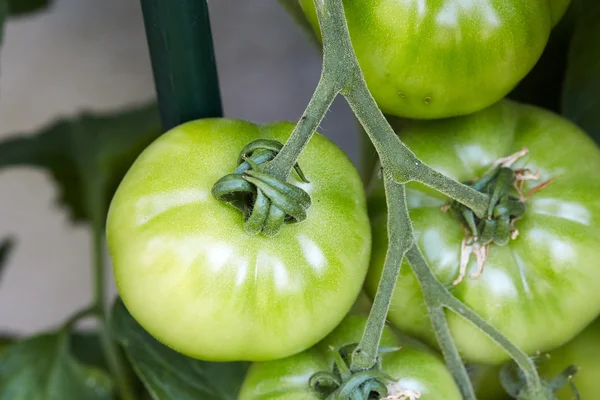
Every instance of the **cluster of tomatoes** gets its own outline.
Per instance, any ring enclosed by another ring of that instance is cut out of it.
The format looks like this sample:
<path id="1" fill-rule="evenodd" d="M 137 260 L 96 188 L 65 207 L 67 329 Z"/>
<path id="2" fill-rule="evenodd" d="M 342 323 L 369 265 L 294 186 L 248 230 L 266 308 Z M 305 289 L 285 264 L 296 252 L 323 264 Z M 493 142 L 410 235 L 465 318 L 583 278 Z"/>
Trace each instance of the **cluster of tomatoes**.
<path id="1" fill-rule="evenodd" d="M 600 248 L 596 242 L 600 235 L 600 180 L 593 178 L 600 169 L 600 150 L 579 128 L 557 115 L 540 108 L 502 99 L 537 63 L 553 27 L 567 8 L 569 0 L 393 1 L 343 1 L 352 41 L 369 89 L 407 146 L 429 166 L 461 182 L 473 182 L 498 161 L 514 154 L 514 193 L 526 206 L 526 212 L 511 222 L 511 237 L 505 245 L 480 244 L 447 208 L 451 200 L 422 184 L 408 183 L 407 198 L 416 240 L 434 274 L 451 292 L 529 355 L 555 350 L 583 331 L 600 314 Z M 285 142 L 295 125 L 282 121 L 263 126 L 237 120 L 221 118 L 192 121 L 166 132 L 141 154 L 122 182 L 112 202 L 107 223 L 108 242 L 119 293 L 130 312 L 143 327 L 164 344 L 188 356 L 211 361 L 254 360 L 239 397 L 243 399 L 313 399 L 307 380 L 313 373 L 331 368 L 334 353 L 330 349 L 360 340 L 366 317 L 348 314 L 362 291 L 372 298 L 376 292 L 387 249 L 387 211 L 383 183 L 375 176 L 366 189 L 351 161 L 332 141 L 315 133 L 298 160 L 307 180 L 291 175 L 288 181 L 306 191 L 312 203 L 303 222 L 286 224 L 274 238 L 246 233 L 242 212 L 210 195 L 214 183 L 237 168 L 241 149 L 257 138 Z M 392 326 L 429 344 L 432 349 L 401 339 L 387 327 L 381 345 L 403 349 L 382 356 L 383 370 L 397 380 L 390 389 L 398 399 L 460 399 L 460 393 L 439 355 L 418 281 L 407 264 L 402 266 L 388 316 Z M 448 323 L 460 353 L 466 363 L 495 366 L 510 360 L 502 349 L 462 317 L 448 313 Z M 584 362 L 585 351 L 562 349 L 555 364 Z M 313 0 L 299 1 L 318 33 Z M 575 341 L 600 343 L 597 332 Z M 484 251 L 484 262 L 478 257 L 465 257 L 465 251 Z M 595 389 L 581 378 L 581 393 Z M 494 396 L 481 386 L 481 398 L 503 398 Z M 467 274 L 459 283 L 461 269 Z"/>

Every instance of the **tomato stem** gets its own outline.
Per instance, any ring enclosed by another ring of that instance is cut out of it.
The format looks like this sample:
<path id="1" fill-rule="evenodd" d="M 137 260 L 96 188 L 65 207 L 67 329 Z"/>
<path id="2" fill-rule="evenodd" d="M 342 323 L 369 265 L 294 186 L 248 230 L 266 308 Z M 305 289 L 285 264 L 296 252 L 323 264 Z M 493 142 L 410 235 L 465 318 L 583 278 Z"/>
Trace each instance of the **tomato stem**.
<path id="1" fill-rule="evenodd" d="M 104 197 L 97 195 L 92 195 L 90 201 L 90 207 L 92 218 L 92 242 L 94 277 L 94 299 L 92 307 L 94 309 L 99 320 L 99 332 L 100 342 L 110 371 L 117 384 L 121 400 L 136 400 L 136 395 L 130 377 L 119 349 L 112 336 L 106 311 L 105 300 L 106 289 L 105 280 L 104 224 L 105 207 L 101 199 Z M 101 189 L 92 192 L 102 193 Z"/>
<path id="2" fill-rule="evenodd" d="M 223 114 L 209 18 L 207 0 L 142 0 L 141 2 L 154 77 L 163 128 L 165 131 L 182 123 L 198 118 L 219 117 Z"/>
<path id="3" fill-rule="evenodd" d="M 366 325 L 362 338 L 352 355 L 351 368 L 354 371 L 369 369 L 376 363 L 380 341 L 389 309 L 404 255 L 413 244 L 412 227 L 405 199 L 405 190 L 404 185 L 395 182 L 386 176 L 384 179 L 386 198 L 388 205 L 388 225 L 389 251 L 387 252 L 382 274 L 374 301 Z"/>
<path id="4" fill-rule="evenodd" d="M 444 356 L 451 370 L 461 387 L 461 391 L 467 390 L 466 384 L 468 380 L 468 376 L 450 334 L 443 308 L 448 308 L 469 321 L 505 350 L 523 371 L 529 389 L 535 391 L 541 388 L 542 384 L 534 363 L 530 358 L 504 336 L 489 324 L 475 312 L 451 294 L 437 279 L 429 267 L 423 255 L 417 246 L 413 246 L 406 254 L 407 259 L 421 285 L 425 301 L 434 330 Z M 465 391 L 462 396 L 466 396 Z"/>
<path id="5" fill-rule="evenodd" d="M 380 109 L 368 88 L 354 52 L 345 17 L 342 0 L 314 0 L 322 36 L 323 48 L 323 62 L 322 81 L 329 80 L 337 85 L 369 137 L 379 156 L 385 181 L 386 197 L 388 204 L 388 233 L 390 242 L 381 280 L 363 337 L 353 355 L 351 369 L 355 371 L 371 367 L 375 362 L 382 329 L 390 306 L 390 300 L 405 252 L 411 266 L 420 281 L 433 326 L 447 363 L 459 385 L 461 392 L 466 399 L 475 399 L 472 385 L 450 333 L 443 307 L 452 310 L 470 321 L 506 350 L 524 372 L 528 388 L 535 392 L 542 384 L 532 361 L 506 338 L 451 294 L 434 276 L 417 246 L 413 244 L 413 235 L 409 220 L 403 184 L 413 181 L 418 181 L 446 195 L 467 207 L 479 218 L 486 216 L 490 203 L 489 196 L 436 171 L 421 161 L 398 137 Z M 312 101 L 299 124 L 308 118 L 311 125 L 318 126 L 326 111 Z M 320 84 L 313 98 L 324 96 L 318 92 L 325 87 Z M 286 162 L 291 171 L 291 158 Z M 289 148 L 302 149 L 295 144 Z"/>
<path id="6" fill-rule="evenodd" d="M 327 75 L 323 74 L 320 79 L 316 89 L 305 111 L 286 142 L 282 148 L 271 162 L 265 167 L 265 171 L 282 180 L 286 180 L 297 162 L 300 155 L 317 129 L 329 108 L 339 93 L 341 89 L 335 82 L 330 80 Z"/>
<path id="7" fill-rule="evenodd" d="M 446 195 L 470 208 L 479 217 L 485 216 L 489 203 L 489 196 L 436 171 L 421 161 L 398 137 L 378 106 L 368 88 L 354 52 L 345 18 L 342 0 L 330 0 L 325 2 L 316 0 L 315 4 L 323 40 L 323 69 L 322 76 L 340 85 L 341 91 L 375 147 L 384 168 L 390 170 L 396 182 L 405 183 L 412 181 L 419 181 Z M 319 110 L 314 115 L 322 118 L 326 110 Z"/>
<path id="8" fill-rule="evenodd" d="M 487 211 L 489 203 L 489 196 L 451 178 L 433 169 L 418 158 L 399 138 L 379 108 L 364 82 L 360 84 L 355 84 L 345 96 L 350 106 L 360 121 L 378 153 L 382 167 L 391 171 L 395 181 L 402 183 L 414 181 L 420 182 L 444 194 L 469 208 L 479 217 L 483 217 Z"/>
<path id="9" fill-rule="evenodd" d="M 473 387 L 467 371 L 463 364 L 462 360 L 452 337 L 450 329 L 442 306 L 436 305 L 431 305 L 427 304 L 428 311 L 432 326 L 444 358 L 459 387 L 462 395 L 465 400 L 476 400 Z M 418 250 L 416 247 L 414 249 Z"/>
<path id="10" fill-rule="evenodd" d="M 82 319 L 92 316 L 98 316 L 98 311 L 97 306 L 93 305 L 83 309 L 76 312 L 70 317 L 66 321 L 63 329 L 69 330 L 78 322 Z"/>

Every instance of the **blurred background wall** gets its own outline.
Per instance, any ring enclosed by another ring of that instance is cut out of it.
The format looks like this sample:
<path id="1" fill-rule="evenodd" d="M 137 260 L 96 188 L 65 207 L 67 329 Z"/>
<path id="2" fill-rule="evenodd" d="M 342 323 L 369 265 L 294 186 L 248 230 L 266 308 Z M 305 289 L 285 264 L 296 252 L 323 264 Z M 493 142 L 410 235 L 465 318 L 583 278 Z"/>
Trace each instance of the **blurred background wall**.
<path id="1" fill-rule="evenodd" d="M 32 133 L 58 116 L 70 116 L 85 109 L 105 111 L 154 99 L 154 90 L 139 0 L 56 0 L 48 12 L 7 23 L 4 44 L 0 52 L 0 139 L 18 132 Z M 0 285 L 0 330 L 27 333 L 51 327 L 91 300 L 90 239 L 86 227 L 70 225 L 65 212 L 55 206 L 56 192 L 48 176 L 39 170 L 21 168 L 0 171 L 0 238 L 10 234 L 15 235 L 18 241 Z M 209 0 L 225 112 L 227 116 L 261 122 L 281 119 L 296 120 L 301 114 L 317 82 L 320 72 L 320 55 L 274 0 Z M 322 132 L 334 140 L 355 160 L 357 156 L 356 129 L 351 113 L 343 100 L 338 100 L 324 122 Z M 116 294 L 109 268 L 106 280 L 110 286 L 110 300 Z"/>

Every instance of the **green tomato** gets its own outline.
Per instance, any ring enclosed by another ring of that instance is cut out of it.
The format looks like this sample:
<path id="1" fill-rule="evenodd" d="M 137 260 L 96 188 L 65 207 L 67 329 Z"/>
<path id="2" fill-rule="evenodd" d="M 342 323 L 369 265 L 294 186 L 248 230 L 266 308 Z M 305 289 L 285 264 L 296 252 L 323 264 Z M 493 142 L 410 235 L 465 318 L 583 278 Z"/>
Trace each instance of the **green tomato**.
<path id="1" fill-rule="evenodd" d="M 469 181 L 480 176 L 497 160 L 528 147 L 529 153 L 515 162 L 513 169 L 528 168 L 532 174 L 539 172 L 539 180 L 526 180 L 524 193 L 544 182 L 554 179 L 548 186 L 536 192 L 526 201 L 527 212 L 515 225 L 519 235 L 505 246 L 491 245 L 482 275 L 476 279 L 469 277 L 479 269 L 475 257 L 471 256 L 465 279 L 457 285 L 452 284 L 459 275 L 461 243 L 465 236 L 465 229 L 451 212 L 442 212 L 441 207 L 449 202 L 448 198 L 421 184 L 411 183 L 407 185 L 407 198 L 417 242 L 434 274 L 457 297 L 528 354 L 551 350 L 571 339 L 600 313 L 600 247 L 597 242 L 600 235 L 600 182 L 597 177 L 600 166 L 600 150 L 586 134 L 565 119 L 542 109 L 506 100 L 475 114 L 443 120 L 406 122 L 399 135 L 412 151 L 434 169 L 460 181 Z M 401 329 L 432 344 L 436 342 L 426 311 L 420 286 L 409 266 L 404 262 L 393 298 L 388 318 Z M 452 312 L 447 312 L 448 322 L 457 346 L 465 360 L 472 363 L 497 364 L 509 359 L 504 351 L 470 323 Z M 372 218 L 373 242 L 371 267 L 365 283 L 366 292 L 373 297 L 379 281 L 387 247 L 386 207 L 381 180 L 375 180 L 369 191 L 369 210 Z"/>
<path id="2" fill-rule="evenodd" d="M 343 321 L 331 334 L 317 345 L 306 351 L 287 358 L 268 362 L 255 363 L 250 367 L 239 396 L 239 400 L 319 400 L 317 396 L 311 392 L 308 381 L 313 374 L 320 371 L 331 371 L 334 364 L 334 352 L 342 346 L 359 342 L 366 323 L 366 318 L 359 315 L 349 315 Z M 401 347 L 399 351 L 385 354 L 381 357 L 382 371 L 395 380 L 387 385 L 390 392 L 401 389 L 420 392 L 419 400 L 460 400 L 461 395 L 452 377 L 440 357 L 430 351 L 408 345 L 402 342 L 386 326 L 381 339 L 381 347 Z"/>
<path id="3" fill-rule="evenodd" d="M 206 360 L 266 360 L 288 356 L 310 347 L 331 332 L 349 311 L 359 294 L 369 265 L 371 238 L 364 191 L 357 171 L 344 153 L 323 135 L 315 134 L 298 161 L 310 183 L 302 183 L 293 173 L 289 181 L 303 189 L 313 198 L 307 219 L 299 223 L 286 224 L 275 238 L 248 234 L 244 229 L 244 216 L 234 207 L 219 201 L 211 195 L 211 188 L 218 179 L 234 171 L 239 153 L 250 142 L 260 138 L 273 139 L 284 143 L 294 127 L 293 123 L 284 122 L 261 126 L 232 119 L 206 119 L 183 124 L 162 135 L 140 155 L 122 181 L 111 203 L 107 224 L 107 238 L 118 290 L 131 315 L 155 338 L 185 355 Z"/>
<path id="4" fill-rule="evenodd" d="M 475 392 L 477 400 L 511 400 L 512 398 L 504 389 L 501 384 L 499 377 L 501 366 L 473 365 L 469 366 L 471 379 Z"/>
<path id="5" fill-rule="evenodd" d="M 369 89 L 383 111 L 391 115 L 413 118 L 427 119 L 463 115 L 483 109 L 507 95 L 534 66 L 545 48 L 552 28 L 566 9 L 571 0 L 471 0 L 467 1 L 447 0 L 382 0 L 376 1 L 344 0 L 345 12 L 352 43 Z M 298 0 L 316 32 L 320 32 L 313 0 Z"/>

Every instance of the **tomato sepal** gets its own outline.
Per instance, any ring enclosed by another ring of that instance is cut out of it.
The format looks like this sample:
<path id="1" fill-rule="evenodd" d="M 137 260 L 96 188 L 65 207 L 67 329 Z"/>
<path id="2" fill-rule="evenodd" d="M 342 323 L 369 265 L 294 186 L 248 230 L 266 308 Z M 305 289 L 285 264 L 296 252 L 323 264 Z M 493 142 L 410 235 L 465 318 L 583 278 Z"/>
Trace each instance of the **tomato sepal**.
<path id="1" fill-rule="evenodd" d="M 320 371 L 313 374 L 309 380 L 309 384 L 312 393 L 323 399 L 331 400 L 344 399 L 356 399 L 368 398 L 372 393 L 376 393 L 380 399 L 388 395 L 387 383 L 394 382 L 394 379 L 382 371 L 381 359 L 377 356 L 376 363 L 371 368 L 354 371 L 351 367 L 351 357 L 359 343 L 353 343 L 341 347 L 335 351 L 332 371 Z M 378 349 L 378 354 L 388 353 L 400 350 L 399 346 L 394 348 L 382 347 Z"/>
<path id="2" fill-rule="evenodd" d="M 213 196 L 223 202 L 230 204 L 242 212 L 245 220 L 244 227 L 247 233 L 254 235 L 261 233 L 268 237 L 273 237 L 277 235 L 284 223 L 291 223 L 304 221 L 307 217 L 307 211 L 311 205 L 311 198 L 302 188 L 265 172 L 265 165 L 274 159 L 283 146 L 279 141 L 267 139 L 258 139 L 251 142 L 242 149 L 237 159 L 237 166 L 233 173 L 224 176 L 215 183 L 211 191 Z M 302 183 L 310 183 L 297 162 L 293 168 Z"/>
<path id="3" fill-rule="evenodd" d="M 535 389 L 531 389 L 527 387 L 526 377 L 514 362 L 510 362 L 503 365 L 500 371 L 499 377 L 501 385 L 506 392 L 512 397 L 518 400 L 553 400 L 557 399 L 555 393 L 566 386 L 570 386 L 573 392 L 575 400 L 580 400 L 579 392 L 576 386 L 571 379 L 578 373 L 579 369 L 576 365 L 569 365 L 559 374 L 549 380 L 542 380 L 542 386 Z"/>

